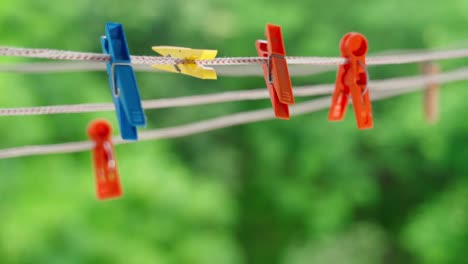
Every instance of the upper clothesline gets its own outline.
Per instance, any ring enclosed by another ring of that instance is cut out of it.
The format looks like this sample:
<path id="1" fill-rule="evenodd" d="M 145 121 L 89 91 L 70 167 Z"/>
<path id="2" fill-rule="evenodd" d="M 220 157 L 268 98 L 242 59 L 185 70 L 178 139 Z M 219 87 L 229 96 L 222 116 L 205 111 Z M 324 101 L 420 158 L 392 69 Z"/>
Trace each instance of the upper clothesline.
<path id="1" fill-rule="evenodd" d="M 99 62 L 104 63 L 110 61 L 110 55 L 99 53 L 82 52 L 61 50 L 47 49 L 22 48 L 14 47 L 0 46 L 0 56 L 22 57 L 37 58 L 56 60 Z M 394 55 L 385 55 L 371 56 L 367 57 L 367 65 L 389 65 L 415 63 L 451 59 L 464 58 L 468 58 L 468 49 L 456 49 L 454 50 L 438 50 L 420 51 L 413 53 Z M 215 58 L 211 60 L 194 60 L 194 62 L 200 65 L 212 66 L 259 65 L 268 64 L 268 58 L 258 57 L 225 57 L 223 58 Z M 301 56 L 286 56 L 285 58 L 288 64 L 293 65 L 338 65 L 346 63 L 346 59 L 339 57 L 323 57 Z M 131 65 L 170 65 L 183 64 L 186 60 L 178 58 L 158 56 L 130 56 Z"/>

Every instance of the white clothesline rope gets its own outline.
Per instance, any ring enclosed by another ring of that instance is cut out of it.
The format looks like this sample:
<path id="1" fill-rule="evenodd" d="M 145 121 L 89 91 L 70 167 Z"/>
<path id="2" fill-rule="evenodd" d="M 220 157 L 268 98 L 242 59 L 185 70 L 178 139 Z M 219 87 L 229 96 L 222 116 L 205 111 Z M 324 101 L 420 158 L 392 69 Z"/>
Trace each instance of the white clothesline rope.
<path id="1" fill-rule="evenodd" d="M 274 119 L 275 117 L 270 108 L 261 110 L 249 111 L 211 119 L 174 127 L 144 131 L 139 133 L 139 141 L 176 138 L 233 126 Z M 72 153 L 86 151 L 92 149 L 95 144 L 91 141 L 82 141 L 80 142 L 74 142 L 58 144 L 46 145 L 26 146 L 0 150 L 0 159 L 38 155 Z M 291 112 L 294 116 L 318 111 L 329 107 L 331 97 L 326 97 L 297 104 L 291 107 Z M 405 89 L 398 89 L 391 91 L 381 92 L 372 96 L 372 100 L 379 100 L 407 93 L 421 89 L 421 87 L 413 87 Z M 132 143 L 134 142 L 124 141 L 118 136 L 114 136 L 113 141 L 115 145 Z"/>
<path id="2" fill-rule="evenodd" d="M 106 62 L 110 60 L 110 56 L 106 54 L 98 53 L 81 52 L 47 49 L 36 49 L 0 46 L 0 56 L 26 57 L 50 59 L 63 60 L 70 60 L 96 62 Z M 410 54 L 378 56 L 371 56 L 367 58 L 367 65 L 384 65 L 397 64 L 414 63 L 437 60 L 464 58 L 468 57 L 468 49 L 459 49 L 457 50 L 447 50 L 418 52 Z M 196 60 L 195 62 L 202 65 L 220 66 L 229 65 L 253 65 L 266 64 L 269 59 L 260 57 L 227 57 L 223 58 L 216 58 L 212 60 Z M 294 56 L 286 56 L 288 64 L 331 65 L 338 65 L 344 63 L 346 59 L 339 57 L 316 57 Z M 184 63 L 184 60 L 176 58 L 156 56 L 131 56 L 131 62 L 135 65 L 172 65 Z"/>
<path id="3" fill-rule="evenodd" d="M 13 73 L 33 74 L 54 73 L 83 72 L 106 71 L 106 65 L 99 62 L 91 62 L 73 61 L 57 62 L 53 61 L 51 62 L 30 62 L 0 63 L 0 72 Z M 236 77 L 259 76 L 263 76 L 263 69 L 257 65 L 231 65 L 229 66 L 212 66 L 215 70 L 218 76 Z M 291 76 L 307 76 L 336 70 L 336 65 L 326 65 L 322 66 L 314 65 L 290 65 L 289 70 Z M 153 68 L 149 65 L 133 65 L 133 69 L 138 72 L 163 72 L 163 71 Z"/>
<path id="4" fill-rule="evenodd" d="M 50 73 L 79 72 L 106 71 L 106 67 L 102 62 L 88 61 L 62 61 L 58 62 L 52 61 L 47 62 L 26 62 L 6 63 L 0 64 L 0 72 L 21 73 L 35 74 Z M 263 70 L 255 64 L 250 65 L 216 65 L 212 66 L 216 71 L 218 76 L 239 77 L 254 76 L 263 76 Z M 336 65 L 316 65 L 294 64 L 289 66 L 289 71 L 291 76 L 308 76 L 336 70 Z M 419 56 L 422 54 L 441 52 L 436 50 L 391 50 L 368 56 L 371 58 L 375 58 L 377 63 L 381 62 L 381 58 L 388 58 L 389 54 L 392 57 L 407 55 Z M 160 70 L 153 68 L 149 65 L 141 64 L 132 65 L 136 72 L 159 72 Z"/>
<path id="5" fill-rule="evenodd" d="M 268 99 L 269 95 L 266 88 L 243 91 L 232 91 L 212 94 L 188 96 L 173 98 L 150 100 L 145 100 L 142 102 L 144 109 L 155 109 L 192 106 L 219 103 L 251 100 Z M 369 86 L 372 92 L 382 92 L 411 87 L 425 85 L 431 83 L 440 83 L 440 84 L 468 79 L 468 67 L 455 70 L 430 76 L 419 76 L 398 78 L 370 81 Z M 113 111 L 115 110 L 113 103 L 97 103 L 93 104 L 85 104 L 63 105 L 49 106 L 29 107 L 7 108 L 0 108 L 0 116 L 18 116 L 37 115 L 60 114 L 85 113 L 90 112 Z M 317 85 L 297 87 L 294 88 L 294 95 L 298 97 L 305 97 L 331 94 L 334 88 L 334 84 L 325 84 L 321 85 Z"/>
<path id="6" fill-rule="evenodd" d="M 142 100 L 143 109 L 156 109 L 193 106 L 220 103 L 253 100 L 265 99 L 269 98 L 268 90 L 265 88 L 242 91 L 242 90 L 202 95 L 185 96 L 181 97 L 150 100 Z M 60 114 L 85 113 L 90 112 L 115 111 L 114 103 L 96 103 L 94 104 L 57 105 L 55 106 L 24 107 L 14 108 L 0 108 L 0 116 L 16 116 L 37 115 Z M 333 91 L 333 85 L 327 84 L 323 85 L 306 86 L 299 88 L 295 88 L 295 96 L 302 97 L 329 94 Z"/>

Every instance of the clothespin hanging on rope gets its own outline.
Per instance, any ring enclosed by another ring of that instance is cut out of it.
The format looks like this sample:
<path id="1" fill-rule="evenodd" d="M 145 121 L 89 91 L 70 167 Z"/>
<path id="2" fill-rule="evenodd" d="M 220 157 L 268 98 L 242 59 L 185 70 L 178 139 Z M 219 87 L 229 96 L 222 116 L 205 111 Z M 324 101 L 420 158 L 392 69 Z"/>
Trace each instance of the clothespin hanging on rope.
<path id="1" fill-rule="evenodd" d="M 112 133 L 112 127 L 106 120 L 95 120 L 88 126 L 88 136 L 95 144 L 92 151 L 93 157 L 95 175 L 96 193 L 98 199 L 103 200 L 122 196 L 122 192 L 114 149 L 111 139 Z"/>
<path id="2" fill-rule="evenodd" d="M 182 60 L 181 64 L 171 65 L 152 65 L 152 68 L 158 69 L 164 71 L 179 73 L 191 76 L 202 79 L 217 79 L 216 71 L 212 68 L 201 65 L 195 62 L 197 60 L 213 60 L 217 54 L 217 50 L 212 50 L 194 49 L 181 47 L 163 46 L 155 46 L 151 48 L 156 52 L 163 56 L 168 57 L 178 58 Z"/>
<path id="3" fill-rule="evenodd" d="M 285 58 L 286 52 L 282 34 L 281 27 L 277 25 L 267 24 L 265 33 L 267 40 L 256 40 L 256 47 L 258 56 L 268 58 L 268 64 L 263 64 L 262 67 L 263 68 L 265 81 L 268 88 L 273 109 L 276 117 L 283 119 L 290 119 L 289 106 L 294 104 L 294 97 L 292 89 L 291 79 L 289 74 L 288 65 Z"/>
<path id="4" fill-rule="evenodd" d="M 111 92 L 113 99 L 116 113 L 122 138 L 126 140 L 138 140 L 137 131 L 136 127 L 142 127 L 146 126 L 146 119 L 142 105 L 140 95 L 136 81 L 134 71 L 131 65 L 130 55 L 123 27 L 120 23 L 107 23 L 105 28 L 106 36 L 101 37 L 101 43 L 104 53 L 109 54 L 111 58 L 107 63 L 107 72 L 109 76 L 109 80 Z"/>
<path id="5" fill-rule="evenodd" d="M 340 46 L 341 56 L 348 61 L 339 66 L 331 106 L 328 117 L 329 121 L 341 121 L 344 117 L 351 96 L 353 106 L 357 123 L 358 129 L 368 129 L 373 127 L 373 121 L 370 96 L 368 86 L 368 75 L 366 63 L 366 56 L 368 49 L 368 43 L 366 39 L 362 34 L 356 33 L 348 33 L 341 39 Z"/>
<path id="6" fill-rule="evenodd" d="M 433 124 L 437 122 L 439 118 L 439 108 L 438 104 L 439 96 L 439 92 L 440 84 L 433 82 L 427 84 L 424 90 L 424 110 L 425 118 L 428 123 Z M 432 62 L 424 62 L 421 66 L 424 75 L 431 76 L 439 74 L 440 70 L 437 64 Z"/>

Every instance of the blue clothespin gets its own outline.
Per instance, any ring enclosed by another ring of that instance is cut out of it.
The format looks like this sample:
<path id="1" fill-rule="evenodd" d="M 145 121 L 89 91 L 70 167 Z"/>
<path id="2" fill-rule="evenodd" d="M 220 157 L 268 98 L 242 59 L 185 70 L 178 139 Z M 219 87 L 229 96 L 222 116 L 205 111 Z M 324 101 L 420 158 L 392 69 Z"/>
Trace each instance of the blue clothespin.
<path id="1" fill-rule="evenodd" d="M 121 136 L 124 140 L 138 140 L 137 131 L 136 127 L 141 126 L 146 126 L 146 119 L 142 105 L 140 96 L 134 72 L 131 64 L 130 55 L 124 31 L 122 24 L 116 23 L 106 23 L 105 31 L 107 36 L 101 36 L 101 45 L 104 53 L 109 54 L 111 59 L 107 64 L 107 72 L 109 76 L 109 80 L 112 97 L 114 102 L 120 130 Z"/>

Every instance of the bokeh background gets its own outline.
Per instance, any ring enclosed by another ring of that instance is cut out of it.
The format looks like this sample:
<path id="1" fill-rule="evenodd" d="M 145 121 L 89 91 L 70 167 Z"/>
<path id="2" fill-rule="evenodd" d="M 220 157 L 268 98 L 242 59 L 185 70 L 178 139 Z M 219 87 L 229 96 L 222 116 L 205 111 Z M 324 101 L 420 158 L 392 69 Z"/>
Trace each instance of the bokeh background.
<path id="1" fill-rule="evenodd" d="M 468 236 L 468 129 L 466 100 L 468 93 L 465 83 L 445 85 L 440 97 L 441 119 L 436 125 L 428 125 L 423 118 L 422 92 L 374 103 L 375 129 L 358 131 L 351 111 L 342 123 L 328 123 L 326 110 L 293 118 L 289 121 L 274 120 L 224 129 L 183 138 L 122 145 L 116 148 L 125 195 L 122 199 L 100 202 L 95 197 L 93 171 L 89 152 L 0 160 L 0 263 L 159 263 L 163 264 L 248 263 L 288 264 L 321 263 L 466 263 Z M 123 22 L 131 52 L 136 55 L 153 55 L 151 45 L 168 45 L 219 49 L 219 56 L 256 56 L 254 41 L 263 38 L 266 22 L 282 25 L 288 55 L 321 56 L 339 56 L 338 43 L 345 32 L 356 31 L 366 34 L 373 54 L 394 50 L 467 47 L 468 0 L 430 1 L 425 0 L 359 1 L 338 0 L 320 1 L 174 0 L 90 1 L 15 0 L 0 2 L 0 45 L 101 52 L 99 38 L 104 32 L 105 21 Z M 0 73 L 1 90 L 0 105 L 6 107 L 102 102 L 111 102 L 106 72 L 31 75 Z M 97 117 L 105 118 L 117 125 L 114 113 L 106 113 L 0 118 L 0 148 L 84 140 L 87 123 Z M 185 76 L 163 73 L 138 73 L 137 78 L 143 100 L 265 87 L 263 77 L 234 78 L 222 77 L 217 81 L 204 81 Z M 184 108 L 148 111 L 149 130 L 248 110 L 271 107 L 267 100 Z M 420 65 L 371 67 L 371 78 L 378 79 L 420 74 Z M 333 73 L 293 78 L 293 85 L 333 83 Z M 443 71 L 467 64 L 465 59 L 440 63 Z M 32 61 L 15 58 L 0 58 L 2 63 Z"/>

